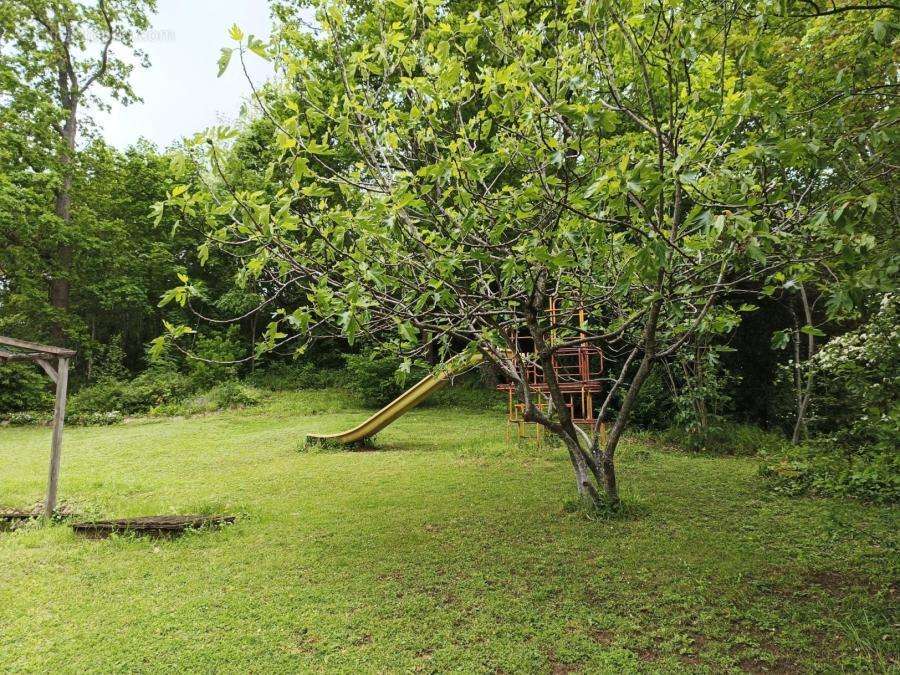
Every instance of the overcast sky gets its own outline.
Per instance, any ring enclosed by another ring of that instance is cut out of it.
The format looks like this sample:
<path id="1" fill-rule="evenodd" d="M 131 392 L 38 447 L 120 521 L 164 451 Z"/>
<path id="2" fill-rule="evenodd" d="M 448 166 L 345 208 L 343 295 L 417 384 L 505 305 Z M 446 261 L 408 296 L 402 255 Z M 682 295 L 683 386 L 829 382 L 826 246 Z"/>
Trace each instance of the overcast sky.
<path id="1" fill-rule="evenodd" d="M 222 78 L 217 78 L 217 61 L 222 47 L 231 44 L 227 29 L 236 22 L 246 34 L 268 37 L 270 30 L 268 3 L 264 0 L 158 0 L 158 11 L 152 20 L 152 30 L 142 37 L 137 46 L 149 55 L 152 65 L 147 69 L 136 68 L 131 79 L 134 89 L 144 102 L 125 107 L 115 103 L 111 112 L 95 115 L 107 141 L 121 149 L 144 137 L 164 148 L 172 143 L 214 124 L 233 120 L 238 113 L 243 98 L 249 94 L 249 87 L 235 60 Z M 250 53 L 247 58 L 250 72 L 256 82 L 266 81 L 272 74 L 271 65 Z"/>

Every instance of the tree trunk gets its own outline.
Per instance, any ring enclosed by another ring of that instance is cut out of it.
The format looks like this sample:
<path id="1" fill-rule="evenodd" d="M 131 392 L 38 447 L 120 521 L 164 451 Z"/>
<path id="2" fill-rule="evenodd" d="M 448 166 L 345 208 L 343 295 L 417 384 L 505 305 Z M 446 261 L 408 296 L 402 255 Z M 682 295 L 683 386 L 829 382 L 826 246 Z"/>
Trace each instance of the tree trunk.
<path id="1" fill-rule="evenodd" d="M 643 339 L 644 354 L 637 371 L 625 396 L 615 422 L 607 438 L 602 460 L 604 489 L 608 502 L 613 506 L 617 506 L 620 500 L 614 466 L 614 455 L 641 387 L 651 372 L 656 351 L 656 336 L 657 324 L 661 307 L 661 302 L 657 300 L 652 306 L 644 332 Z"/>
<path id="2" fill-rule="evenodd" d="M 255 372 L 255 369 L 257 358 L 255 345 L 257 332 L 258 311 L 255 311 L 251 317 L 251 372 Z"/>
<path id="3" fill-rule="evenodd" d="M 96 342 L 96 317 L 92 317 L 91 322 L 91 347 L 85 359 L 85 379 L 88 383 L 91 381 L 94 357 L 93 356 L 94 346 Z"/>
<path id="4" fill-rule="evenodd" d="M 620 500 L 615 471 L 615 467 L 613 459 L 605 455 L 602 463 L 603 475 L 603 486 L 606 497 L 610 504 L 614 505 L 618 505 Z"/>
<path id="5" fill-rule="evenodd" d="M 810 332 L 807 337 L 807 352 L 806 357 L 807 369 L 805 386 L 802 378 L 800 364 L 800 333 L 796 316 L 793 310 L 795 328 L 794 337 L 795 359 L 795 374 L 797 393 L 797 414 L 792 435 L 792 445 L 798 445 L 806 429 L 806 414 L 810 400 L 814 382 L 814 373 L 811 362 L 815 352 L 815 336 Z M 801 283 L 800 288 L 800 296 L 807 326 L 812 327 L 812 312 L 805 289 Z"/>
<path id="6" fill-rule="evenodd" d="M 51 336 L 55 344 L 62 345 L 65 341 L 65 333 L 63 316 L 67 315 L 70 305 L 70 273 L 73 260 L 73 247 L 66 240 L 71 219 L 71 191 L 73 183 L 73 164 L 77 133 L 77 103 L 61 73 L 61 99 L 67 111 L 67 116 L 62 132 L 63 147 L 58 158 L 62 178 L 56 192 L 55 207 L 55 214 L 61 222 L 62 236 L 56 252 L 56 267 L 50 281 L 50 299 L 52 307 L 57 311 L 57 317 L 51 328 Z"/>
<path id="7" fill-rule="evenodd" d="M 614 506 L 618 505 L 620 500 L 614 466 L 614 455 L 632 408 L 642 385 L 651 371 L 653 354 L 646 352 L 625 397 L 612 429 L 609 434 L 606 445 L 604 449 L 602 462 L 604 490 L 609 503 Z"/>

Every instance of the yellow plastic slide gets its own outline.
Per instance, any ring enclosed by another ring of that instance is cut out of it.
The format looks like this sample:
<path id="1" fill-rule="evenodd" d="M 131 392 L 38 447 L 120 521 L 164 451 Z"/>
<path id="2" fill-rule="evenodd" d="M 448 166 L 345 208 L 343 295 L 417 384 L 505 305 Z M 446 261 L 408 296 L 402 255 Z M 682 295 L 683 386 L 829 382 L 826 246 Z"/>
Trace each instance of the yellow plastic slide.
<path id="1" fill-rule="evenodd" d="M 449 364 L 436 374 L 429 374 L 390 403 L 357 426 L 344 432 L 333 434 L 311 434 L 307 436 L 307 442 L 325 442 L 343 444 L 357 444 L 373 436 L 432 394 L 445 386 L 451 376 L 480 362 L 482 356 L 478 354 L 471 358 L 462 360 L 454 359 L 455 363 Z"/>

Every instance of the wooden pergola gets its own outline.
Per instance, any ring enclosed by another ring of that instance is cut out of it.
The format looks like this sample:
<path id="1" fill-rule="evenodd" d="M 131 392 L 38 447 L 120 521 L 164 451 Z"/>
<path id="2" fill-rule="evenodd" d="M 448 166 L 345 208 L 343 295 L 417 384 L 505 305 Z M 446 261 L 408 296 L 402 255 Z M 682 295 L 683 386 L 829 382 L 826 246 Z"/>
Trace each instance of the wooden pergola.
<path id="1" fill-rule="evenodd" d="M 7 337 L 0 336 L 0 363 L 24 361 L 38 364 L 47 374 L 56 385 L 50 465 L 47 495 L 44 506 L 44 513 L 48 519 L 52 517 L 56 507 L 61 451 L 67 392 L 69 362 L 77 352 L 68 349 L 34 343 Z"/>

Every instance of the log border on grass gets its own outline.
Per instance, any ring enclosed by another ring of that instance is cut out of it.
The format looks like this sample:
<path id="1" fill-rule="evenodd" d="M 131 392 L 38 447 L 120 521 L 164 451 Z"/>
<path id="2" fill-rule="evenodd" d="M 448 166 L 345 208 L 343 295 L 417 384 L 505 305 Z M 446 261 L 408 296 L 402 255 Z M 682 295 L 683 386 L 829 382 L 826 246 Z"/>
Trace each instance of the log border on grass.
<path id="1" fill-rule="evenodd" d="M 236 522 L 235 516 L 223 515 L 161 515 L 130 518 L 80 522 L 70 524 L 74 532 L 91 538 L 102 538 L 107 537 L 114 533 L 130 533 L 147 535 L 156 537 L 177 536 L 190 529 L 215 528 Z"/>

